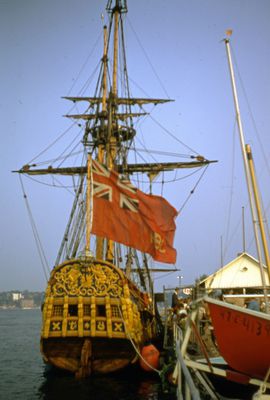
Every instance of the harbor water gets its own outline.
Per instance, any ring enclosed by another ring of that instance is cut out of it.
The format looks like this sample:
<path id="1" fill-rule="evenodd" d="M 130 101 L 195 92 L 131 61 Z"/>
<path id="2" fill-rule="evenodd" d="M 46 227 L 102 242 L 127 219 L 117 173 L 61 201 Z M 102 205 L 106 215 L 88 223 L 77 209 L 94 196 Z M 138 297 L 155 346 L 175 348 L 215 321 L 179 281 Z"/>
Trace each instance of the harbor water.
<path id="1" fill-rule="evenodd" d="M 135 368 L 112 376 L 92 377 L 82 380 L 77 380 L 71 375 L 48 368 L 43 362 L 40 354 L 39 345 L 41 318 L 40 310 L 34 309 L 17 310 L 13 309 L 0 309 L 0 400 L 33 400 L 37 399 L 48 400 L 60 399 L 71 400 L 83 400 L 87 399 L 106 400 L 174 400 L 176 396 L 172 393 L 164 393 L 159 376 L 145 375 Z"/>
<path id="2" fill-rule="evenodd" d="M 41 313 L 39 309 L 27 309 L 23 310 L 7 309 L 0 309 L 0 400 L 75 400 L 172 400 L 176 400 L 175 390 L 168 385 L 164 388 L 158 374 L 148 374 L 135 367 L 110 376 L 91 377 L 81 380 L 76 380 L 73 375 L 51 368 L 45 365 L 40 354 L 39 345 L 41 322 Z M 225 386 L 226 390 L 226 397 L 220 396 L 220 399 L 240 400 L 250 400 L 252 396 L 227 383 Z M 209 400 L 209 396 L 204 396 L 201 392 L 201 399 Z"/>

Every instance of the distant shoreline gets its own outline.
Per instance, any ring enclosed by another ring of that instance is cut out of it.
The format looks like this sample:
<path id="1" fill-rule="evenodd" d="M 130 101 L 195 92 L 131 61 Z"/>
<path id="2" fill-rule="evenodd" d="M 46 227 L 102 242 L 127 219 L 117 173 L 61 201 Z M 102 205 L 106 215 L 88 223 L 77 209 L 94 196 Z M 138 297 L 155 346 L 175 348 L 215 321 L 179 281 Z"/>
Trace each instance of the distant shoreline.
<path id="1" fill-rule="evenodd" d="M 31 307 L 23 307 L 7 306 L 0 306 L 0 310 L 27 310 L 40 309 L 40 307 L 39 306 Z"/>

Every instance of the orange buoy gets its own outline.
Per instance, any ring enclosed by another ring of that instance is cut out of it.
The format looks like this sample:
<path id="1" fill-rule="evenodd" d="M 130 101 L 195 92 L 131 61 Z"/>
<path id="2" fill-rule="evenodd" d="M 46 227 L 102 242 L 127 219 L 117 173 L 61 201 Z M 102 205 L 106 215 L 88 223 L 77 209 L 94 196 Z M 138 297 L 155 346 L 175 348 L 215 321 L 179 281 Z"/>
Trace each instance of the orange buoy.
<path id="1" fill-rule="evenodd" d="M 142 358 L 140 358 L 140 365 L 143 370 L 148 371 L 152 371 L 154 367 L 156 370 L 159 366 L 159 358 L 160 354 L 156 347 L 155 346 L 151 344 L 147 344 L 142 348 L 141 353 Z"/>

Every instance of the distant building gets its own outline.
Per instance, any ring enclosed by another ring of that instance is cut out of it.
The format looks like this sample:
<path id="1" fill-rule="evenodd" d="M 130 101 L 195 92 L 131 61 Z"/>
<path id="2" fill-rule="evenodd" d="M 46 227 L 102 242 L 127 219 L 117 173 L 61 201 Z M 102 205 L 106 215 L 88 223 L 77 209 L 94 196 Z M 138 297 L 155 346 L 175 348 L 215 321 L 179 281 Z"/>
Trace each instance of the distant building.
<path id="1" fill-rule="evenodd" d="M 200 286 L 205 288 L 208 291 L 220 289 L 236 289 L 262 288 L 262 282 L 260 266 L 258 260 L 246 253 L 243 253 L 223 267 L 218 270 L 204 279 L 200 282 Z M 263 266 L 263 271 L 265 279 L 266 285 L 269 286 L 269 279 L 267 271 L 267 267 Z"/>
<path id="2" fill-rule="evenodd" d="M 12 294 L 12 300 L 14 301 L 18 301 L 22 299 L 23 297 L 21 293 L 19 292 L 15 292 L 13 293 Z"/>
<path id="3" fill-rule="evenodd" d="M 34 306 L 34 300 L 32 299 L 22 299 L 21 298 L 20 303 L 21 308 L 34 308 L 35 304 Z"/>

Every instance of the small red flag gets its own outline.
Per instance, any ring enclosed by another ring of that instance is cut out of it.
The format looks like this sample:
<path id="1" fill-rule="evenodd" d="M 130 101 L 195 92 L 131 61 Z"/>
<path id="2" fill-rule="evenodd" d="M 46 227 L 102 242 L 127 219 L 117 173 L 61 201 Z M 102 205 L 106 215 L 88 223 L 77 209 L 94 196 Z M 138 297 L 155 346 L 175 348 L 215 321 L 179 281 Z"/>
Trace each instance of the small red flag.
<path id="1" fill-rule="evenodd" d="M 176 226 L 174 220 L 177 215 L 177 211 L 163 197 L 144 193 L 132 185 L 132 183 L 128 180 L 121 179 L 118 173 L 112 170 L 110 171 L 93 159 L 92 163 L 93 189 L 93 216 L 92 233 L 112 240 L 134 248 L 143 252 L 148 253 L 157 261 L 168 263 L 176 263 L 176 251 L 173 247 L 173 243 Z"/>

